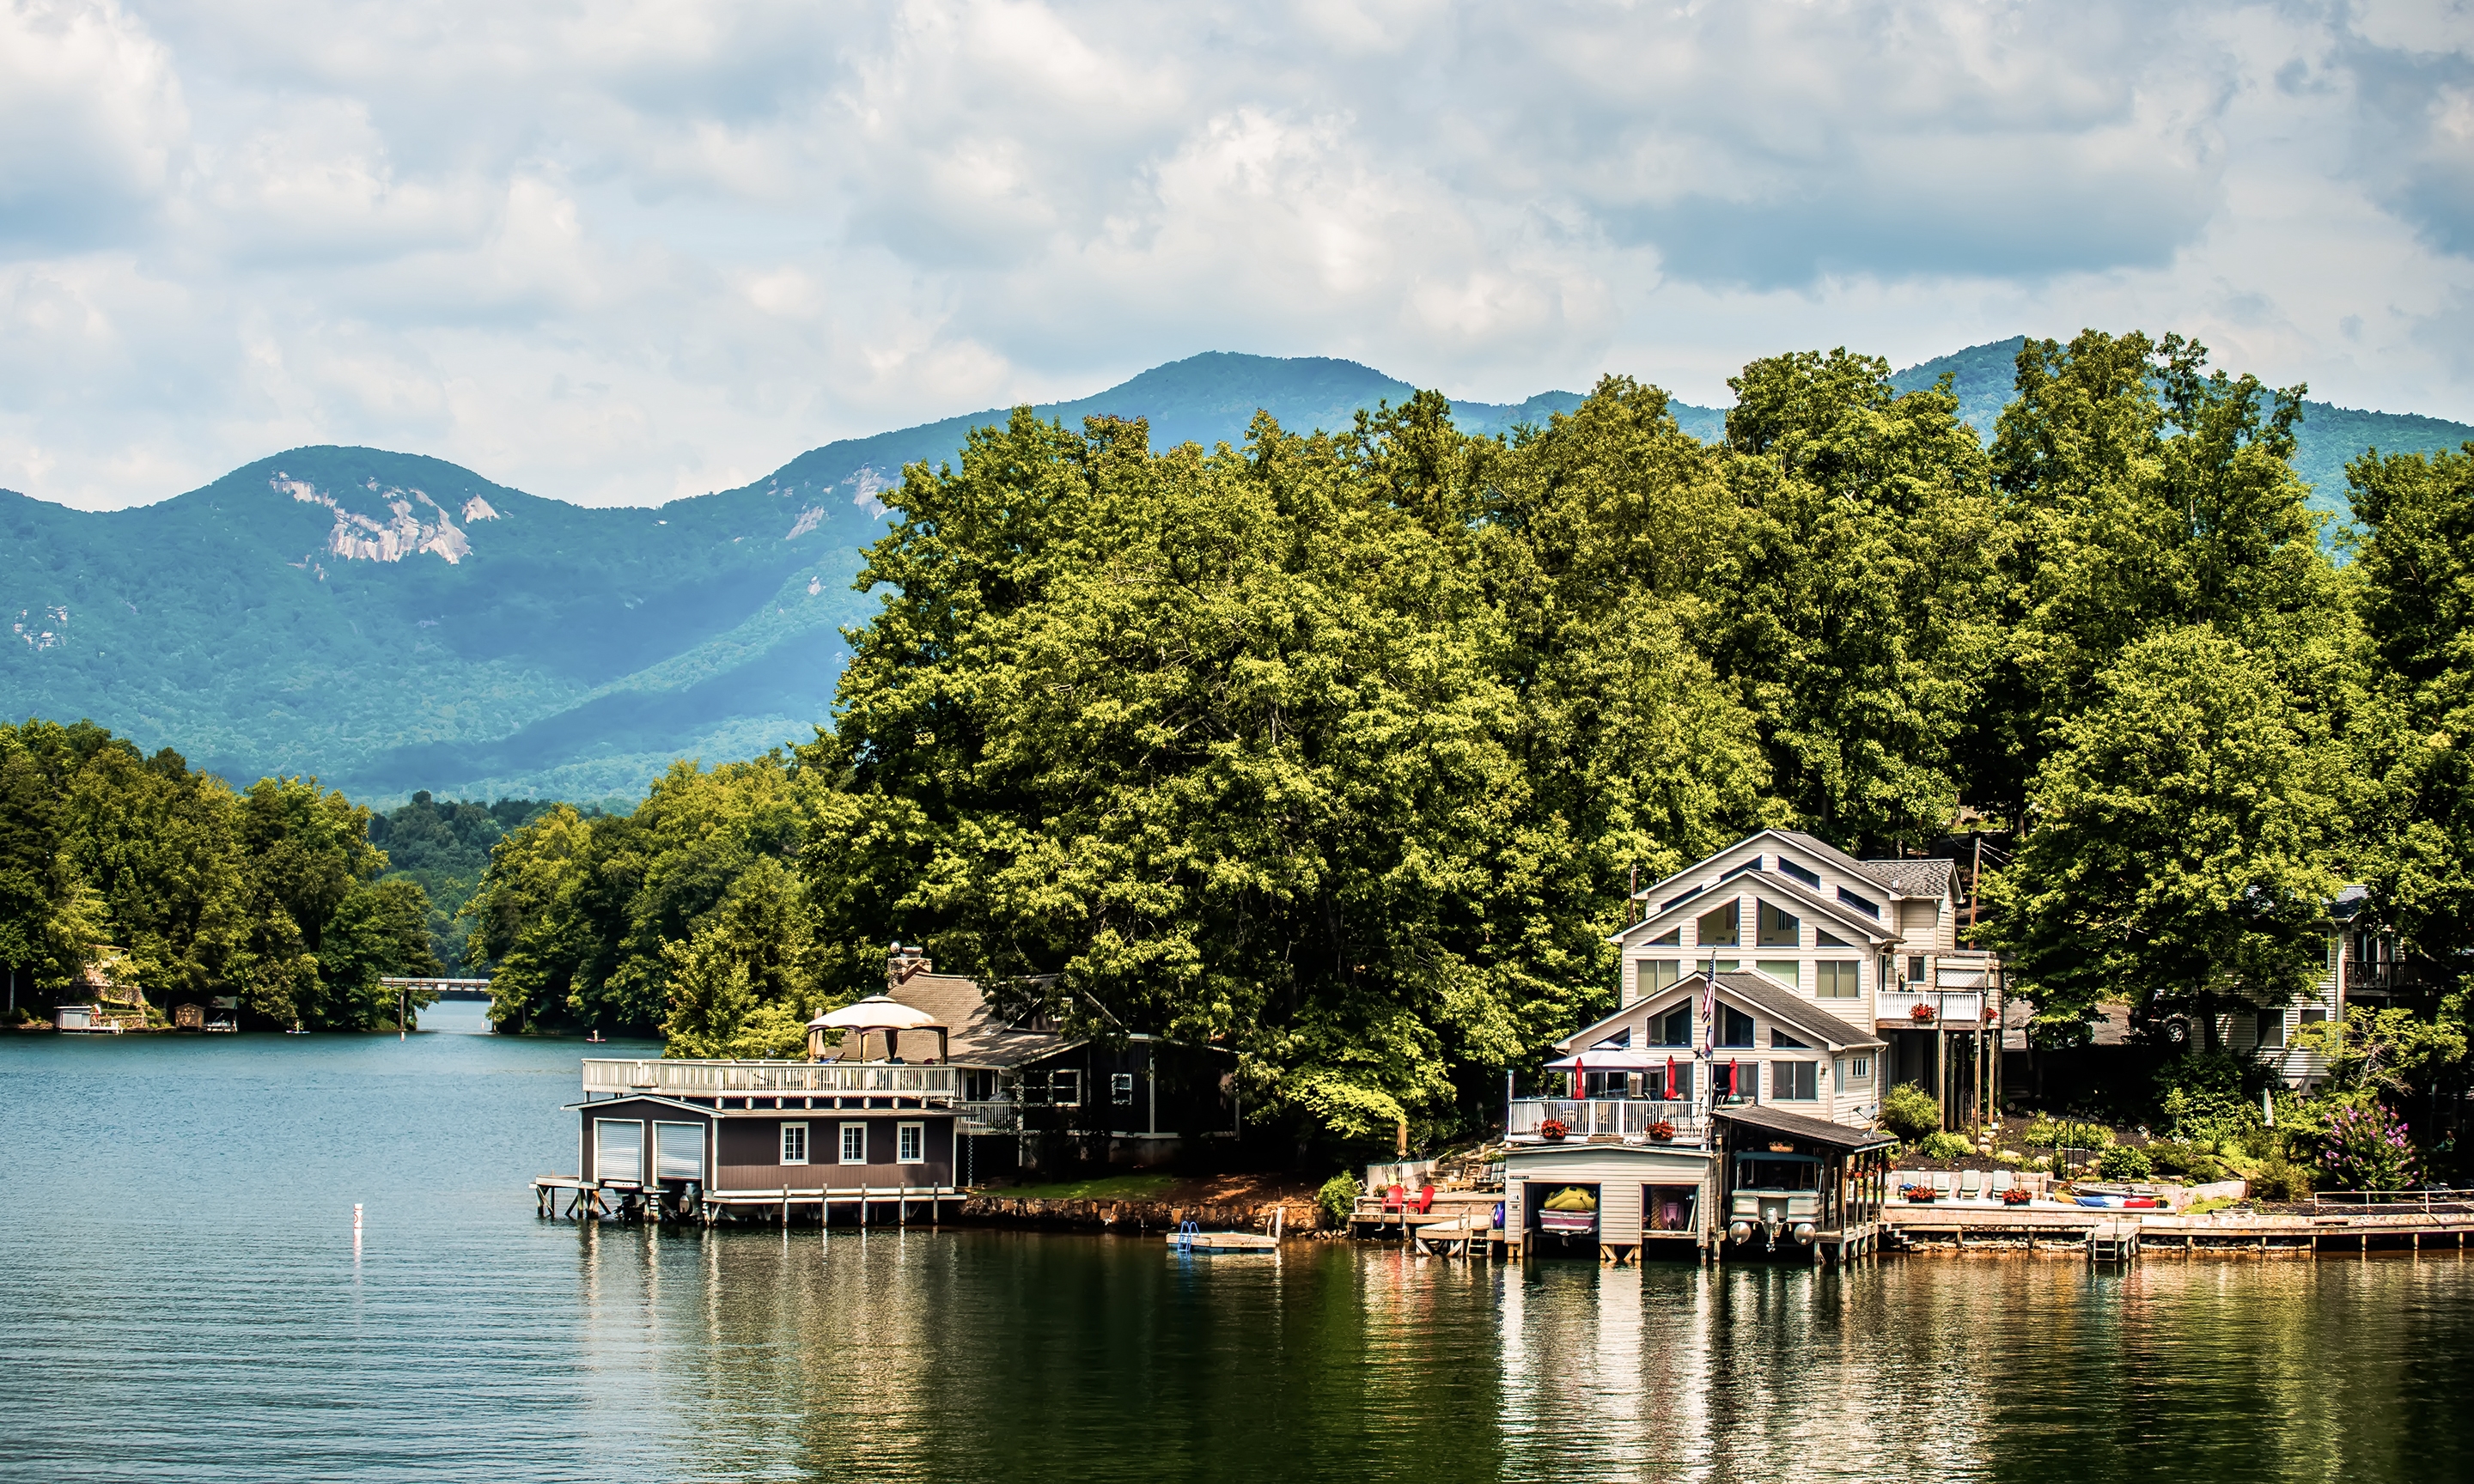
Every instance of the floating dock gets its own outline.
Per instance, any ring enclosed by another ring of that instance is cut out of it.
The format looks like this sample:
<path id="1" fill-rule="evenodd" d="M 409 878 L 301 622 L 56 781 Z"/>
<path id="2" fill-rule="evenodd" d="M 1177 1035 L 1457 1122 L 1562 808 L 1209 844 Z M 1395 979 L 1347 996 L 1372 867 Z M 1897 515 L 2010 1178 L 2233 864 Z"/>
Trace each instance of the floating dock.
<path id="1" fill-rule="evenodd" d="M 1167 1233 L 1165 1242 L 1172 1251 L 1212 1254 L 1275 1253 L 1280 1245 L 1276 1239 L 1266 1234 L 1219 1232 L 1205 1233 Z"/>

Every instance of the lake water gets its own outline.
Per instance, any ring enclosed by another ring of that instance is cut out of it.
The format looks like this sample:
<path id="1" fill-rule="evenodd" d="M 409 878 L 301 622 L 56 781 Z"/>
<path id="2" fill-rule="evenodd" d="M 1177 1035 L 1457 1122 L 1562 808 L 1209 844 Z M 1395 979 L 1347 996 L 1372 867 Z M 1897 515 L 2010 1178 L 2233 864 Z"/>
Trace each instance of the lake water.
<path id="1" fill-rule="evenodd" d="M 441 1005 L 416 1038 L 12 1038 L 0 1044 L 0 1189 L 9 1213 L 0 1305 L 8 1405 L 0 1411 L 0 1477 L 33 1479 L 1014 1479 L 1139 1477 L 1489 1479 L 2438 1479 L 2467 1476 L 2464 1401 L 2474 1384 L 2474 1271 L 2452 1256 L 2261 1263 L 2152 1257 L 2126 1275 L 2047 1258 L 1894 1259 L 1843 1277 L 1806 1269 L 1466 1265 L 1337 1243 L 1293 1244 L 1277 1258 L 1176 1258 L 1154 1241 L 989 1232 L 654 1232 L 537 1221 L 527 1179 L 574 1167 L 577 1044 L 490 1039 L 473 1005 Z"/>

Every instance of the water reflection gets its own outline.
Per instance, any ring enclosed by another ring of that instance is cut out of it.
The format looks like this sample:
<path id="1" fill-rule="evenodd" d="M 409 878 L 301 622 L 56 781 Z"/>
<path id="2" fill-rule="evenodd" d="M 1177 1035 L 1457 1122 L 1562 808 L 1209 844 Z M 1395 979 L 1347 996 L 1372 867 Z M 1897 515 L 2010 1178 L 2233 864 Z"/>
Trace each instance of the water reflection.
<path id="1" fill-rule="evenodd" d="M 181 1043 L 12 1045 L 0 1053 L 0 1172 L 20 1260 L 0 1267 L 15 1405 L 0 1410 L 0 1479 L 1033 1479 L 1120 1476 L 1574 1479 L 1954 1478 L 2074 1483 L 2163 1475 L 2250 1480 L 2455 1478 L 2470 1472 L 2457 1425 L 2474 1368 L 2474 1270 L 2457 1257 L 2232 1262 L 2152 1256 L 2128 1273 L 2050 1258 L 1914 1259 L 1832 1275 L 1805 1268 L 1469 1264 L 1340 1243 L 1294 1243 L 1275 1258 L 1178 1257 L 1156 1241 L 985 1232 L 604 1229 L 533 1220 L 524 1179 L 572 1165 L 574 1047 L 424 1035 L 407 1042 L 240 1038 Z M 353 1204 L 369 1215 L 362 1247 L 351 1240 Z"/>

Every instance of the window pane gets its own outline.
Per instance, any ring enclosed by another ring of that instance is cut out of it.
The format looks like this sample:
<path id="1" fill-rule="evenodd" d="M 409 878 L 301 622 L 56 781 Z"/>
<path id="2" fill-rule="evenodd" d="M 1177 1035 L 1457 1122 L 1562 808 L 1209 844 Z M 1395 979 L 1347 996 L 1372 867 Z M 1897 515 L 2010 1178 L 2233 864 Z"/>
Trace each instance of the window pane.
<path id="1" fill-rule="evenodd" d="M 848 1164 L 866 1163 L 866 1151 L 865 1125 L 861 1123 L 843 1123 L 841 1127 L 841 1162 Z"/>
<path id="2" fill-rule="evenodd" d="M 781 1162 L 785 1164 L 803 1164 L 807 1162 L 807 1145 L 808 1126 L 803 1123 L 787 1123 L 781 1126 Z"/>
<path id="3" fill-rule="evenodd" d="M 1750 1047 L 1754 1045 L 1754 1020 L 1751 1016 L 1733 1007 L 1721 1005 L 1719 1009 L 1720 1024 L 1719 1045 L 1730 1047 Z"/>
<path id="4" fill-rule="evenodd" d="M 1859 996 L 1858 964 L 1853 961 L 1822 961 L 1815 964 L 1815 993 L 1820 998 L 1855 998 Z"/>
<path id="5" fill-rule="evenodd" d="M 1758 961 L 1755 967 L 1758 970 L 1790 987 L 1797 987 L 1800 983 L 1800 961 Z"/>
<path id="6" fill-rule="evenodd" d="M 1730 901 L 1726 905 L 1702 916 L 1698 921 L 1696 928 L 1696 943 L 1701 945 L 1736 945 L 1739 941 L 1739 901 Z"/>
<path id="7" fill-rule="evenodd" d="M 1758 941 L 1760 945 L 1777 946 L 1797 946 L 1800 941 L 1800 920 L 1766 901 L 1758 902 Z"/>

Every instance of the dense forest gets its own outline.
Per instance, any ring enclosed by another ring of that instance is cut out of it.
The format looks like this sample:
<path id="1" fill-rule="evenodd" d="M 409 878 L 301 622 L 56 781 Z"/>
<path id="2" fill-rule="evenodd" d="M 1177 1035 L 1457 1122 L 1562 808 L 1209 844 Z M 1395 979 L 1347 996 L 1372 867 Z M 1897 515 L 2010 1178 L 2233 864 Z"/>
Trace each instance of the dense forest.
<path id="1" fill-rule="evenodd" d="M 632 817 L 552 812 L 507 837 L 470 906 L 476 953 L 497 960 L 500 1026 L 667 1030 L 677 1053 L 788 1051 L 812 1010 L 874 987 L 888 940 L 926 944 L 941 965 L 1046 998 L 1073 1024 L 1147 1028 L 1237 1047 L 1258 1105 L 1345 1137 L 1407 1118 L 1442 1133 L 1615 991 L 1610 945 L 1633 872 L 1648 881 L 1762 824 L 1798 825 L 1860 852 L 1921 846 L 1965 820 L 2018 832 L 2017 863 L 1986 890 L 2045 1041 L 2081 1039 L 2099 997 L 2185 1006 L 2289 997 L 2320 951 L 2323 906 L 2342 881 L 2370 883 L 2374 917 L 2443 957 L 2474 942 L 2474 860 L 2467 859 L 2465 550 L 2474 520 L 2474 455 L 2366 457 L 2353 467 L 2354 560 L 2332 562 L 2292 461 L 2302 395 L 2214 370 L 2189 341 L 2089 332 L 2069 343 L 2025 342 L 1990 446 L 1963 422 L 1949 383 L 1899 393 L 1880 359 L 1807 351 L 1747 365 L 1719 441 L 1686 436 L 1659 390 L 1615 376 L 1544 425 L 1472 437 L 1430 393 L 1308 436 L 1258 418 L 1244 446 L 1153 448 L 1141 421 L 1011 422 L 974 434 L 956 466 L 911 466 L 860 581 L 883 605 L 853 643 L 832 723 L 793 754 L 670 775 Z"/>
<path id="2" fill-rule="evenodd" d="M 910 467 L 859 582 L 878 598 L 813 743 L 711 769 L 681 761 L 631 813 L 416 802 L 339 846 L 325 909 L 282 895 L 243 835 L 351 811 L 308 785 L 264 782 L 243 795 L 60 728 L 10 734 L 9 809 L 37 774 L 59 801 L 109 793 L 218 844 L 158 850 L 177 878 L 134 886 L 85 841 L 78 806 L 7 835 L 10 899 L 90 904 L 1 949 L 59 966 L 80 938 L 115 933 L 179 983 L 248 983 L 260 1015 L 283 1014 L 362 972 L 323 944 L 386 896 L 403 955 L 490 966 L 501 1030 L 666 1034 L 673 1055 L 791 1054 L 810 1014 L 877 988 L 888 941 L 907 942 L 1095 1034 L 1144 1028 L 1238 1049 L 1252 1107 L 1304 1133 L 1350 1138 L 1408 1118 L 1424 1137 L 1465 1126 L 1547 1041 L 1609 1003 L 1628 892 L 1758 826 L 1794 825 L 1861 852 L 1899 851 L 1975 824 L 2016 835 L 2015 863 L 1986 883 L 1987 926 L 2050 1046 L 2083 1040 L 2099 999 L 2153 1010 L 2281 1002 L 2317 972 L 2327 901 L 2345 881 L 2369 886 L 2368 918 L 2446 966 L 2474 948 L 2474 452 L 2365 456 L 2350 467 L 2352 526 L 2336 560 L 2292 463 L 2302 395 L 2219 371 L 2187 340 L 2096 333 L 2019 347 L 2013 398 L 1980 440 L 1948 382 L 1900 392 L 1882 360 L 1831 350 L 1748 364 L 1719 439 L 1688 436 L 1658 389 L 1614 376 L 1543 424 L 1474 436 L 1430 393 L 1308 435 L 1258 417 L 1243 445 L 1154 447 L 1142 421 L 1013 419 L 973 434 L 956 464 Z M 2462 1058 L 2457 998 L 2420 1044 Z M 90 788 L 73 778 L 93 767 L 160 782 Z"/>
<path id="3" fill-rule="evenodd" d="M 237 792 L 167 748 L 149 756 L 100 727 L 34 721 L 0 728 L 0 960 L 20 1016 L 71 995 L 90 966 L 108 964 L 114 987 L 141 993 L 155 1020 L 176 1005 L 234 997 L 244 1025 L 368 1030 L 396 1022 L 399 997 L 379 985 L 381 975 L 435 973 L 424 892 L 411 878 L 380 876 L 387 859 L 370 841 L 371 812 L 309 778 L 266 778 Z"/>

